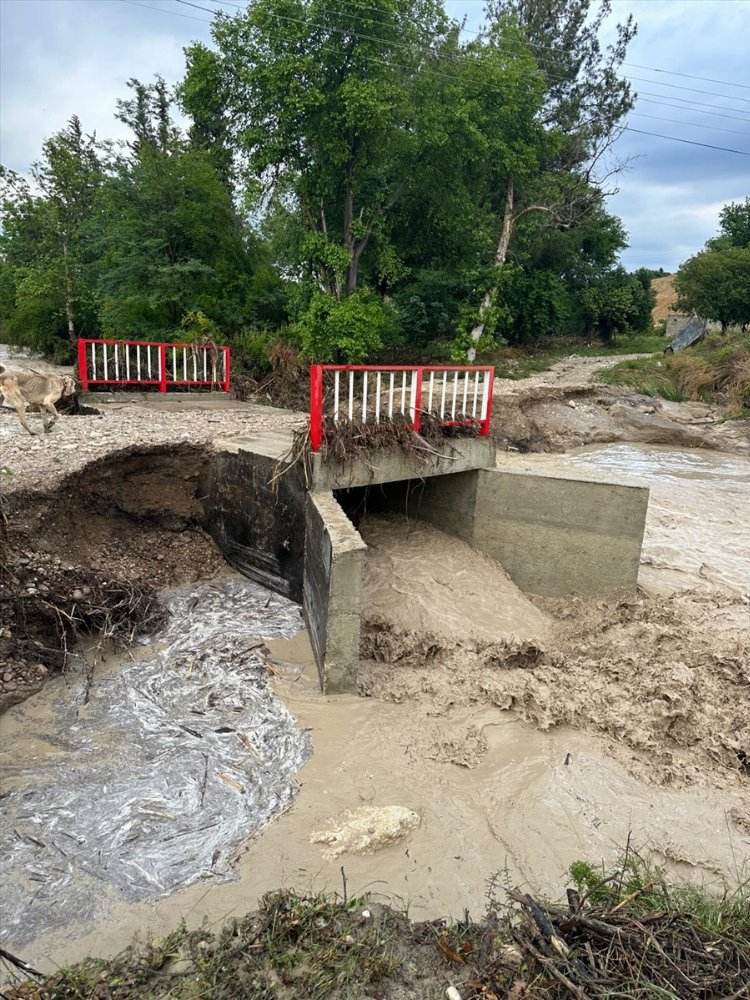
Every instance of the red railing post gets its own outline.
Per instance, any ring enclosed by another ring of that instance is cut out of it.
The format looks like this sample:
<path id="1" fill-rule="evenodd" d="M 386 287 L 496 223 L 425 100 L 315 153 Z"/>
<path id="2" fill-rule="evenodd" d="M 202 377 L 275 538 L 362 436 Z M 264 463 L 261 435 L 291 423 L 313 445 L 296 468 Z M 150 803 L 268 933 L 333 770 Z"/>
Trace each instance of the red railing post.
<path id="1" fill-rule="evenodd" d="M 484 419 L 481 425 L 481 436 L 485 436 L 489 435 L 492 410 L 493 397 L 494 377 L 495 372 L 493 367 L 487 373 L 487 379 L 486 392 L 487 404 Z"/>
<path id="2" fill-rule="evenodd" d="M 230 348 L 226 347 L 224 350 L 224 361 L 225 369 L 224 374 L 225 376 L 223 386 L 223 391 L 229 394 L 230 388 Z"/>
<path id="3" fill-rule="evenodd" d="M 422 397 L 423 370 L 421 367 L 416 369 L 416 383 L 414 397 L 414 419 L 413 428 L 415 433 L 419 433 L 421 425 Z"/>
<path id="4" fill-rule="evenodd" d="M 165 393 L 167 392 L 166 352 L 166 344 L 159 344 L 159 351 L 160 375 L 160 392 Z"/>
<path id="5" fill-rule="evenodd" d="M 322 442 L 323 436 L 323 387 L 322 366 L 313 364 L 310 369 L 310 436 L 312 451 L 317 453 Z"/>
<path id="6" fill-rule="evenodd" d="M 86 341 L 79 338 L 77 345 L 78 359 L 78 375 L 81 386 L 82 392 L 88 392 L 89 388 L 89 383 L 87 367 Z"/>

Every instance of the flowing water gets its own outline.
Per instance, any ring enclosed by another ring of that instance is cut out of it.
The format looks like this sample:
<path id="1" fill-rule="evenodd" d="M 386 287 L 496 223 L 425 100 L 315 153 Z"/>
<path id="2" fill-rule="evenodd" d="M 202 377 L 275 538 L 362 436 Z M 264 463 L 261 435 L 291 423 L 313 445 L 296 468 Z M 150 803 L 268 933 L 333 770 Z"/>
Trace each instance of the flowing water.
<path id="1" fill-rule="evenodd" d="M 185 917 L 191 925 L 251 910 L 263 892 L 283 886 L 320 890 L 368 892 L 409 903 L 412 916 L 428 918 L 482 911 L 488 877 L 555 895 L 564 888 L 566 868 L 577 858 L 613 863 L 631 838 L 646 853 L 683 874 L 709 880 L 737 879 L 750 861 L 750 834 L 729 818 L 748 804 L 745 788 L 700 786 L 673 788 L 647 783 L 610 756 L 611 740 L 562 727 L 543 733 L 491 704 L 464 705 L 448 716 L 432 714 L 428 705 L 384 703 L 374 698 L 320 695 L 306 634 L 295 630 L 295 609 L 274 596 L 283 619 L 263 621 L 264 602 L 256 587 L 252 612 L 240 626 L 267 640 L 257 670 L 271 662 L 275 697 L 266 688 L 260 703 L 248 704 L 244 685 L 230 678 L 228 701 L 217 704 L 210 728 L 190 711 L 196 700 L 171 697 L 169 710 L 139 699 L 138 707 L 152 722 L 127 734 L 137 721 L 120 722 L 116 709 L 128 692 L 101 698 L 105 716 L 81 721 L 71 707 L 56 709 L 56 727 L 50 735 L 40 723 L 51 715 L 46 691 L 20 708 L 15 730 L 24 740 L 10 740 L 4 757 L 17 790 L 3 802 L 14 821 L 4 827 L 14 873 L 25 872 L 24 896 L 13 895 L 19 917 L 6 940 L 30 962 L 46 968 L 90 954 L 107 955 L 125 946 L 135 932 L 163 934 Z M 657 594 L 681 587 L 748 589 L 748 462 L 723 456 L 614 445 L 569 455 L 520 458 L 512 464 L 551 474 L 634 482 L 652 489 L 643 568 Z M 184 838 L 192 845 L 174 882 L 157 849 L 159 824 L 174 821 L 147 813 L 174 812 L 174 796 L 161 782 L 173 752 L 177 785 L 188 796 L 200 796 L 203 748 L 208 729 L 218 764 L 211 767 L 212 815 L 226 825 L 226 852 L 211 866 L 216 841 Z M 402 841 L 373 854 L 348 854 L 330 861 L 309 835 L 361 806 L 401 806 L 419 814 L 420 826 Z M 90 823 L 114 863 L 106 880 L 89 881 L 83 864 L 99 863 L 74 842 L 58 868 L 78 871 L 54 889 L 53 853 L 35 816 L 60 819 L 50 840 L 68 850 L 60 831 L 88 837 Z M 479 734 L 485 750 L 468 768 L 425 751 L 425 734 Z M 274 749 L 271 798 L 257 771 L 250 800 L 252 754 L 225 725 L 246 735 L 257 750 L 264 724 Z M 137 803 L 112 815 L 111 782 L 123 778 L 136 767 L 138 788 L 124 790 L 118 808 L 131 799 Z M 167 693 L 178 690 L 167 675 L 177 663 L 182 678 L 191 671 L 184 658 L 152 658 Z M 124 657 L 100 683 L 132 683 L 143 664 Z M 195 611 L 192 596 L 177 598 L 175 628 Z M 29 867 L 42 849 L 50 869 L 39 869 L 46 882 L 29 882 Z M 26 808 L 25 827 L 17 823 L 25 788 L 45 793 Z M 291 802 L 255 837 L 236 839 Z M 138 841 L 121 834 L 122 819 L 137 820 Z M 109 764 L 111 745 L 128 747 Z M 71 828 L 67 808 L 83 825 Z M 46 847 L 23 840 L 28 831 Z M 80 802 L 79 785 L 94 802 Z M 294 796 L 294 775 L 299 767 L 299 793 Z M 220 769 L 245 795 L 217 775 Z M 66 788 L 70 806 L 54 782 Z M 179 726 L 202 732 L 199 738 Z"/>

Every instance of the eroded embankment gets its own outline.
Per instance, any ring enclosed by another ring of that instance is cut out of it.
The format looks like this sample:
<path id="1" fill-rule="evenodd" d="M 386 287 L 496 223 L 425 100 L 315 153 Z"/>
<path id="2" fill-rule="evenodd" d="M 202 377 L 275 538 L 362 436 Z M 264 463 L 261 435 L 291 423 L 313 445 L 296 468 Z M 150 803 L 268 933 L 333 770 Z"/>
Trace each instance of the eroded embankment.
<path id="1" fill-rule="evenodd" d="M 498 566 L 488 572 L 488 561 L 463 543 L 425 525 L 408 524 L 403 518 L 370 517 L 359 529 L 370 546 L 364 606 L 368 608 L 362 641 L 361 692 L 385 701 L 416 701 L 447 722 L 456 709 L 485 705 L 514 710 L 542 730 L 565 725 L 612 737 L 612 750 L 635 774 L 652 782 L 678 784 L 704 782 L 720 785 L 747 782 L 750 775 L 750 617 L 745 600 L 731 595 L 688 593 L 667 602 L 639 596 L 614 603 L 577 600 L 531 600 L 517 591 Z M 482 759 L 482 744 L 469 732 L 464 740 L 451 740 L 462 751 L 455 761 L 468 765 Z M 734 817 L 745 830 L 750 829 L 750 813 Z"/>
<path id="2" fill-rule="evenodd" d="M 201 526 L 203 511 L 199 499 L 199 480 L 206 453 L 201 448 L 179 445 L 171 447 L 125 449 L 92 463 L 45 491 L 17 491 L 6 499 L 7 524 L 0 551 L 0 711 L 40 690 L 49 671 L 64 670 L 68 648 L 82 635 L 96 633 L 121 644 L 129 642 L 135 631 L 151 632 L 165 620 L 155 592 L 164 585 L 192 582 L 211 575 L 224 560 Z"/>

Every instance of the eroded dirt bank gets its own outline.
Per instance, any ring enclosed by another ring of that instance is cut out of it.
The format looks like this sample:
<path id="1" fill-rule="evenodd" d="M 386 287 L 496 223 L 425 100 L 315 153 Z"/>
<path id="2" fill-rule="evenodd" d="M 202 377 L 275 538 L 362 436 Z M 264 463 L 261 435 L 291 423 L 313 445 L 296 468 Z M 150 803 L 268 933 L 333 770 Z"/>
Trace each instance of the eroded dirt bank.
<path id="1" fill-rule="evenodd" d="M 633 442 L 679 448 L 702 448 L 750 455 L 750 420 L 723 420 L 718 410 L 702 403 L 675 403 L 596 383 L 595 373 L 626 359 L 623 355 L 597 358 L 572 357 L 558 362 L 548 371 L 517 381 L 502 379 L 495 382 L 492 433 L 500 448 L 529 452 L 564 452 L 584 445 L 614 442 Z"/>

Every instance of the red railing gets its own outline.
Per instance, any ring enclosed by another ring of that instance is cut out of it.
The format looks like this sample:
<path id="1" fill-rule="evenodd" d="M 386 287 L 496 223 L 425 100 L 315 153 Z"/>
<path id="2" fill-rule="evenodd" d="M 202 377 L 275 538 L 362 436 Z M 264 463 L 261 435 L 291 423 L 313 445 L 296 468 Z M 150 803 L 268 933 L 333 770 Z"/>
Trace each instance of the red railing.
<path id="1" fill-rule="evenodd" d="M 402 416 L 418 433 L 424 415 L 428 414 L 439 421 L 442 426 L 478 424 L 481 436 L 489 435 L 494 371 L 491 366 L 384 366 L 312 365 L 310 371 L 310 432 L 312 451 L 318 451 L 322 443 L 326 424 L 336 424 L 341 420 L 381 423 Z"/>
<path id="2" fill-rule="evenodd" d="M 78 372 L 83 392 L 91 387 L 109 385 L 152 386 L 164 392 L 173 387 L 193 388 L 210 387 L 229 392 L 230 364 L 230 348 L 225 346 L 208 346 L 159 342 L 125 341 L 98 339 L 78 339 Z"/>

